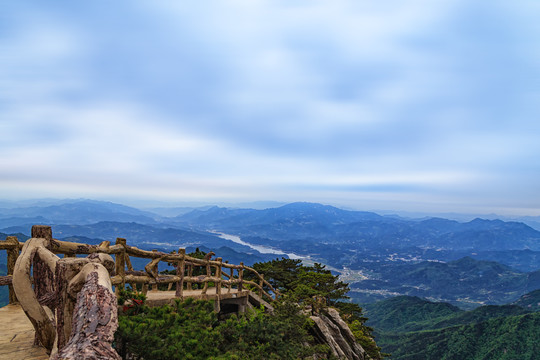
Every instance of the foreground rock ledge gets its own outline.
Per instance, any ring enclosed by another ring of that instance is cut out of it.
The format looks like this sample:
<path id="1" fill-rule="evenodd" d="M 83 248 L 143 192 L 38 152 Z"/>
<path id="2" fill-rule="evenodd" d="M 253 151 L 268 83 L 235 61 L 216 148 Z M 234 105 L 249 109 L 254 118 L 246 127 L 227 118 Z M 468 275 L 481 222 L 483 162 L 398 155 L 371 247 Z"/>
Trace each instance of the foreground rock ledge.
<path id="1" fill-rule="evenodd" d="M 320 341 L 328 345 L 331 349 L 333 355 L 340 359 L 363 360 L 370 359 L 363 348 L 358 344 L 352 332 L 346 323 L 341 318 L 338 311 L 332 308 L 327 308 L 325 313 L 310 317 L 314 322 L 316 335 Z"/>

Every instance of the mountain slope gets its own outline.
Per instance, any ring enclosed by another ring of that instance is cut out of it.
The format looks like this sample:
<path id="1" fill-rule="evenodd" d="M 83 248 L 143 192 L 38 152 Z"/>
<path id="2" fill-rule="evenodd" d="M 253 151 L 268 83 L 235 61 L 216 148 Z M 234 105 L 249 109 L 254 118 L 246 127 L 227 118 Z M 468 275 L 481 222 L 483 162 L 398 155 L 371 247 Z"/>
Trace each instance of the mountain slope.
<path id="1" fill-rule="evenodd" d="M 368 325 L 374 328 L 379 332 L 404 332 L 422 329 L 425 324 L 448 316 L 463 313 L 464 311 L 455 306 L 447 303 L 433 302 L 417 297 L 405 296 L 399 296 L 363 306 L 365 314 L 369 319 Z"/>
<path id="2" fill-rule="evenodd" d="M 436 303 L 415 297 L 401 296 L 364 306 L 364 313 L 369 319 L 366 324 L 374 328 L 378 344 L 382 347 L 384 352 L 391 353 L 393 358 L 398 360 L 413 359 L 534 359 L 537 354 L 539 344 L 536 340 L 539 332 L 540 313 L 532 314 L 530 310 L 516 305 L 483 306 L 470 311 L 464 311 L 445 303 Z M 535 296 L 536 291 L 522 298 L 531 298 Z"/>
<path id="3" fill-rule="evenodd" d="M 538 359 L 540 348 L 538 341 L 540 337 L 540 313 L 532 313 L 524 315 L 501 317 L 477 323 L 430 331 L 416 332 L 393 336 L 394 342 L 383 347 L 384 351 L 392 353 L 392 358 L 398 360 L 424 359 L 429 360 L 459 359 L 480 360 L 500 359 L 505 360 L 531 360 Z"/>
<path id="4" fill-rule="evenodd" d="M 488 305 L 479 307 L 473 310 L 467 311 L 462 310 L 448 303 L 440 302 L 434 302 L 416 297 L 406 296 L 398 296 L 371 304 L 367 304 L 363 306 L 366 316 L 369 318 L 368 325 L 376 329 L 377 333 L 393 334 L 419 331 L 424 330 L 433 330 L 456 326 L 482 322 L 490 319 L 502 317 L 523 315 L 532 312 L 520 306 L 514 305 Z"/>

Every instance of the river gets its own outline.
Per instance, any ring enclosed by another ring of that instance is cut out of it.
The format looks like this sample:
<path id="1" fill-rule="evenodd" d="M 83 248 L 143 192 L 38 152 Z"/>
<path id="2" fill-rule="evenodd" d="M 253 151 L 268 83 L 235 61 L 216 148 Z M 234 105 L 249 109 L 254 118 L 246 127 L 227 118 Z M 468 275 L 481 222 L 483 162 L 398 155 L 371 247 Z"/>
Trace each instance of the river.
<path id="1" fill-rule="evenodd" d="M 318 262 L 326 266 L 326 268 L 337 273 L 342 274 L 340 277 L 345 275 L 350 277 L 353 273 L 356 277 L 354 278 L 358 281 L 357 277 L 364 278 L 368 279 L 360 270 L 338 269 L 322 261 L 316 261 L 308 256 L 300 256 L 293 253 L 286 253 L 282 250 L 261 245 L 254 245 L 246 242 L 242 240 L 239 236 L 228 234 L 223 233 L 218 231 L 213 230 L 208 232 L 210 232 L 217 235 L 221 238 L 246 246 L 259 252 L 265 254 L 285 255 L 292 259 L 301 259 L 303 264 L 306 266 L 313 266 L 314 262 Z"/>
<path id="2" fill-rule="evenodd" d="M 284 251 L 266 246 L 260 245 L 254 245 L 246 242 L 242 240 L 239 236 L 228 234 L 223 233 L 216 231 L 209 231 L 217 235 L 221 238 L 232 241 L 232 242 L 246 246 L 247 246 L 263 254 L 267 254 L 284 255 L 288 256 L 291 259 L 297 259 L 308 260 L 309 258 L 304 256 L 300 256 L 293 253 L 285 253 Z"/>

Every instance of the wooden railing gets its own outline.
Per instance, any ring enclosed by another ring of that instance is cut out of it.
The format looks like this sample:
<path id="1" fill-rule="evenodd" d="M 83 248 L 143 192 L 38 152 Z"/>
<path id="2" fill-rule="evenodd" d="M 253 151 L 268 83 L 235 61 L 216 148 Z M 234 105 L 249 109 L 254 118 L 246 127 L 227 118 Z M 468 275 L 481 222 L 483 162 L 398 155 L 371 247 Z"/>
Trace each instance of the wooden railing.
<path id="1" fill-rule="evenodd" d="M 185 254 L 185 249 L 180 248 L 177 253 L 167 253 L 143 250 L 127 245 L 125 239 L 117 238 L 115 245 L 111 246 L 107 243 L 101 243 L 99 251 L 116 255 L 116 275 L 112 277 L 112 283 L 119 289 L 125 288 L 125 284 L 143 284 L 143 293 L 151 286 L 157 291 L 157 284 L 167 284 L 175 286 L 177 298 L 183 298 L 185 290 L 191 290 L 194 283 L 204 284 L 201 294 L 206 294 L 210 283 L 214 283 L 218 296 L 225 288 L 229 293 L 233 287 L 240 291 L 249 286 L 261 296 L 273 302 L 279 294 L 264 278 L 264 274 L 259 274 L 256 270 L 241 263 L 237 265 L 226 263 L 219 257 L 215 260 L 194 258 Z M 145 271 L 134 271 L 129 256 L 134 257 L 151 259 L 145 267 Z M 164 275 L 159 273 L 158 266 L 160 262 L 172 264 L 176 270 L 176 275 Z M 62 242 L 59 249 L 66 251 L 69 247 L 74 248 L 79 244 Z M 204 270 L 204 275 L 193 276 L 193 270 L 198 267 Z M 246 271 L 252 273 L 258 282 L 245 279 Z M 269 293 L 264 289 L 269 289 Z"/>
<path id="2" fill-rule="evenodd" d="M 0 250 L 7 250 L 7 276 L 0 276 L 0 285 L 9 286 L 9 303 L 13 304 L 17 303 L 17 299 L 12 285 L 12 277 L 16 262 L 24 243 L 19 243 L 18 238 L 14 236 L 7 236 L 6 241 L 0 241 Z"/>
<path id="3" fill-rule="evenodd" d="M 241 263 L 237 265 L 229 264 L 220 258 L 213 260 L 209 258 L 201 259 L 185 255 L 185 249 L 180 248 L 177 252 L 169 253 L 142 250 L 128 245 L 125 239 L 117 237 L 115 245 L 106 240 L 98 245 L 92 245 L 53 240 L 50 226 L 32 226 L 32 237 L 25 242 L 19 242 L 16 237 L 8 236 L 5 241 L 0 241 L 0 250 L 7 250 L 7 276 L 0 276 L 0 284 L 9 286 L 9 300 L 11 304 L 20 303 L 36 330 L 36 339 L 55 357 L 63 358 L 67 353 L 85 351 L 109 352 L 112 359 L 117 355 L 110 346 L 117 322 L 116 313 L 116 299 L 112 291 L 113 285 L 117 295 L 128 283 L 135 288 L 142 283 L 142 291 L 147 293 L 149 286 L 158 291 L 158 285 L 166 283 L 168 291 L 175 287 L 174 297 L 181 299 L 193 289 L 193 284 L 202 284 L 201 294 L 206 296 L 210 283 L 214 284 L 218 303 L 222 292 L 250 290 L 272 302 L 280 294 L 256 270 Z M 150 260 L 143 270 L 134 270 L 130 257 L 145 258 Z M 170 264 L 176 270 L 174 275 L 159 274 L 159 262 Z M 93 330 L 85 332 L 86 338 L 81 338 L 80 333 L 72 330 L 85 325 Z M 203 274 L 196 276 L 192 275 L 197 268 Z M 253 281 L 246 279 L 248 273 L 252 274 Z M 84 259 L 75 255 L 90 255 Z M 92 348 L 96 343 L 99 349 Z M 74 325 L 78 318 L 81 322 Z M 57 254 L 64 254 L 60 259 Z"/>
<path id="4" fill-rule="evenodd" d="M 268 281 L 264 280 L 264 274 L 260 274 L 254 269 L 241 263 L 237 265 L 226 263 L 219 257 L 215 260 L 194 258 L 185 254 L 185 249 L 180 248 L 177 253 L 165 253 L 154 250 L 148 251 L 127 245 L 126 240 L 122 238 L 117 238 L 116 244 L 111 246 L 109 241 L 105 241 L 98 245 L 92 245 L 61 241 L 53 239 L 51 243 L 51 251 L 55 254 L 62 254 L 67 257 L 84 254 L 103 253 L 115 256 L 115 275 L 111 277 L 111 282 L 116 288 L 116 293 L 125 288 L 125 284 L 143 284 L 143 293 L 147 292 L 150 285 L 156 290 L 158 284 L 169 284 L 169 291 L 174 283 L 177 297 L 182 299 L 184 290 L 192 290 L 192 283 L 204 283 L 203 294 L 206 294 L 210 282 L 215 284 L 217 290 L 220 294 L 224 285 L 229 293 L 234 288 L 240 291 L 247 285 L 252 287 L 258 295 L 273 302 L 279 294 Z M 7 250 L 7 276 L 0 276 L 0 285 L 9 285 L 9 304 L 18 303 L 12 285 L 12 276 L 16 261 L 25 242 L 19 242 L 15 236 L 8 236 L 5 241 L 0 241 L 0 250 Z M 134 270 L 130 257 L 134 257 L 152 259 L 145 267 L 144 271 Z M 171 264 L 175 264 L 176 275 L 167 275 L 159 274 L 158 267 L 160 262 Z M 205 270 L 205 275 L 192 276 L 193 272 L 196 267 L 200 267 Z M 244 278 L 245 271 L 252 273 L 258 281 L 251 281 Z M 228 274 L 224 269 L 229 269 Z"/>

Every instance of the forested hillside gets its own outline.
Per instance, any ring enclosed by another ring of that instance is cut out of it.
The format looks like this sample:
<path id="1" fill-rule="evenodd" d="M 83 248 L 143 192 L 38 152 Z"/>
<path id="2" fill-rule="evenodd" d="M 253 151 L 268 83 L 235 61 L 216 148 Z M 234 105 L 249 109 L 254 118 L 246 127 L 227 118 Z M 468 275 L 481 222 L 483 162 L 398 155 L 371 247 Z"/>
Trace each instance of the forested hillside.
<path id="1" fill-rule="evenodd" d="M 540 313 L 533 313 L 525 315 L 501 317 L 477 323 L 446 328 L 438 330 L 409 333 L 392 337 L 392 342 L 383 347 L 384 351 L 391 353 L 393 359 L 404 360 L 422 359 L 431 360 L 459 359 L 478 360 L 489 360 L 493 359 L 508 360 L 531 360 L 538 359 L 540 348 L 538 341 L 540 337 Z"/>
<path id="2" fill-rule="evenodd" d="M 391 353 L 393 359 L 403 360 L 422 359 L 483 359 L 536 359 L 540 350 L 540 313 L 531 311 L 526 305 L 527 300 L 537 296 L 537 291 L 522 297 L 519 302 L 524 305 L 483 306 L 470 311 L 464 311 L 445 303 L 438 303 L 414 297 L 398 297 L 365 306 L 366 315 L 369 319 L 367 324 L 375 328 L 377 342 L 386 353 Z"/>

